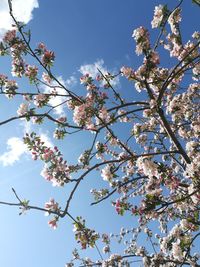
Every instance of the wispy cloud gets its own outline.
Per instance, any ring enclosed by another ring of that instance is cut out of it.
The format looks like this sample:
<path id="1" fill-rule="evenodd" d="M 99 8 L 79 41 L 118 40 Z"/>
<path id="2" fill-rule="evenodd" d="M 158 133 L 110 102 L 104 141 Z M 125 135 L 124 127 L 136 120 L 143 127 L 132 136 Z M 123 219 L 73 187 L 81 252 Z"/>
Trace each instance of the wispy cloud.
<path id="1" fill-rule="evenodd" d="M 84 75 L 88 73 L 93 79 L 97 78 L 95 77 L 100 74 L 99 70 L 104 74 L 108 72 L 112 74 L 113 73 L 115 73 L 115 71 L 107 68 L 104 63 L 104 60 L 102 59 L 100 59 L 95 62 L 91 64 L 85 64 L 80 67 L 79 71 Z M 111 81 L 112 86 L 115 86 L 119 85 L 119 78 L 117 77 Z"/>
<path id="2" fill-rule="evenodd" d="M 23 135 L 30 134 L 31 132 L 35 132 L 35 128 L 36 130 L 35 126 L 36 125 L 32 123 L 30 119 L 30 121 L 25 121 L 25 120 L 20 123 L 20 127 L 21 125 L 23 130 Z M 41 127 L 38 131 L 36 131 L 40 137 L 43 142 L 44 142 L 47 147 L 52 147 L 54 146 L 49 136 L 49 132 L 47 131 L 44 132 Z"/>
<path id="3" fill-rule="evenodd" d="M 64 110 L 64 106 L 67 106 L 63 104 L 65 100 L 66 102 L 66 97 L 58 96 L 54 97 L 53 97 L 49 100 L 49 104 L 54 107 L 55 107 L 54 110 L 53 110 L 56 115 L 61 116 L 65 114 Z M 64 80 L 61 76 L 57 78 L 60 82 L 62 84 L 67 88 L 70 90 L 70 88 L 74 86 L 77 82 L 77 80 L 74 76 L 70 76 L 67 80 Z M 62 95 L 66 95 L 66 93 L 65 89 L 58 87 L 56 87 L 56 89 L 57 93 Z M 45 93 L 49 93 L 53 90 L 47 86 L 44 87 L 44 91 Z M 56 82 L 54 83 L 51 84 L 57 86 Z"/>
<path id="4" fill-rule="evenodd" d="M 32 18 L 32 12 L 34 8 L 38 8 L 39 6 L 38 0 L 12 0 L 13 11 L 15 18 L 19 21 L 24 23 L 28 23 Z M 6 0 L 0 0 L 0 40 L 1 40 L 6 31 L 11 29 L 12 27 L 13 22 L 12 19 L 9 14 L 8 5 L 8 1 Z"/>
<path id="5" fill-rule="evenodd" d="M 47 133 L 43 133 L 39 134 L 40 137 L 42 142 L 44 142 L 45 146 L 49 147 L 53 147 L 54 146 L 52 142 Z"/>
<path id="6" fill-rule="evenodd" d="M 2 164 L 4 166 L 10 166 L 19 161 L 24 154 L 29 154 L 30 156 L 30 153 L 27 148 L 25 144 L 23 142 L 21 138 L 17 137 L 12 137 L 7 140 L 7 148 L 5 152 L 0 156 L 0 164 Z M 41 139 L 42 142 L 48 147 L 53 147 L 53 143 L 51 141 L 47 133 L 43 133 L 42 131 L 39 135 Z"/>
<path id="7" fill-rule="evenodd" d="M 27 152 L 27 151 L 26 147 L 21 139 L 17 137 L 12 137 L 7 140 L 7 151 L 3 153 L 0 157 L 0 163 L 1 163 L 5 166 L 12 165 L 17 161 L 18 161 L 23 154 Z"/>
<path id="8" fill-rule="evenodd" d="M 27 133 L 31 133 L 33 124 L 30 119 L 30 121 L 25 120 L 21 120 L 19 125 L 22 127 L 23 131 L 23 135 L 25 135 Z"/>

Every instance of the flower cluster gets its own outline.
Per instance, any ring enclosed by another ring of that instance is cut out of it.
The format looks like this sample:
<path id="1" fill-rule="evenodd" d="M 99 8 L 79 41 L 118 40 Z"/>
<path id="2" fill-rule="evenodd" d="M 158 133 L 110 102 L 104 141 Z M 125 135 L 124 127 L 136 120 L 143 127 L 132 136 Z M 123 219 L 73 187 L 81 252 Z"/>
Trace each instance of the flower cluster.
<path id="1" fill-rule="evenodd" d="M 17 111 L 18 116 L 21 116 L 28 115 L 29 111 L 29 107 L 28 104 L 24 103 L 20 104 L 20 105 Z"/>
<path id="2" fill-rule="evenodd" d="M 7 44 L 11 46 L 14 44 L 17 39 L 16 29 L 12 29 L 14 30 L 11 30 L 7 32 L 6 33 L 4 36 L 3 41 Z"/>
<path id="3" fill-rule="evenodd" d="M 70 180 L 70 173 L 71 171 L 69 166 L 68 166 L 66 161 L 62 158 L 62 154 L 61 153 L 58 149 L 57 147 L 51 148 L 45 146 L 44 142 L 41 141 L 40 137 L 33 133 L 29 134 L 31 135 L 27 134 L 24 138 L 24 142 L 28 147 L 32 154 L 33 159 L 37 161 L 38 157 L 43 161 L 45 162 L 45 164 L 41 174 L 47 181 L 51 181 L 54 187 L 55 186 L 64 186 L 64 184 L 69 182 Z"/>
<path id="4" fill-rule="evenodd" d="M 49 216 L 51 214 L 55 214 L 55 213 L 59 214 L 60 210 L 59 204 L 52 198 L 48 201 L 50 202 L 46 202 L 44 207 L 45 207 L 46 210 L 49 210 L 44 214 L 47 216 Z M 57 223 L 59 219 L 59 216 L 58 215 L 54 215 L 49 221 L 48 223 L 51 228 L 56 229 L 57 227 Z"/>
<path id="5" fill-rule="evenodd" d="M 79 96 L 65 87 L 52 73 L 51 67 L 55 59 L 54 52 L 47 49 L 44 43 L 40 43 L 35 50 L 30 49 L 30 45 L 27 39 L 19 37 L 21 29 L 9 31 L 4 37 L 0 50 L 1 55 L 8 53 L 12 59 L 12 75 L 20 78 L 26 76 L 34 88 L 31 92 L 19 92 L 17 82 L 9 79 L 4 73 L 0 75 L 0 92 L 10 98 L 18 94 L 23 100 L 17 110 L 18 116 L 39 124 L 48 119 L 54 122 L 53 135 L 55 139 L 62 139 L 68 134 L 80 133 L 84 131 L 83 135 L 91 145 L 78 152 L 78 163 L 74 165 L 68 165 L 57 147 L 47 146 L 36 133 L 26 134 L 24 141 L 32 155 L 33 160 L 40 159 L 45 163 L 40 175 L 55 186 L 63 186 L 68 183 L 75 183 L 67 201 L 66 209 L 62 211 L 58 203 L 52 198 L 47 202 L 42 210 L 46 210 L 48 215 L 52 216 L 49 222 L 50 227 L 55 229 L 60 218 L 68 215 L 73 220 L 75 237 L 81 248 L 96 247 L 96 241 L 101 237 L 97 232 L 86 227 L 85 222 L 81 217 L 73 218 L 69 213 L 68 208 L 79 185 L 89 173 L 95 170 L 102 180 L 103 188 L 90 190 L 95 199 L 94 205 L 109 198 L 114 198 L 111 202 L 118 215 L 137 216 L 137 227 L 129 230 L 122 228 L 118 235 L 102 234 L 103 251 L 105 259 L 94 261 L 88 258 L 82 259 L 76 249 L 73 253 L 73 260 L 65 266 L 72 267 L 76 260 L 87 266 L 97 265 L 106 267 L 115 266 L 129 266 L 129 257 L 135 257 L 142 258 L 143 265 L 150 267 L 159 266 L 172 267 L 185 265 L 196 266 L 200 257 L 193 253 L 192 247 L 199 236 L 200 196 L 199 189 L 200 155 L 199 136 L 200 138 L 199 95 L 200 86 L 198 82 L 200 74 L 199 51 L 200 33 L 195 31 L 192 35 L 192 39 L 187 42 L 182 42 L 179 24 L 181 20 L 181 4 L 171 12 L 164 4 L 156 6 L 151 24 L 152 28 L 160 28 L 161 32 L 156 40 L 154 45 L 150 45 L 150 36 L 148 30 L 142 26 L 134 30 L 132 35 L 136 43 L 136 55 L 142 55 L 141 66 L 136 68 L 131 66 L 122 66 L 117 74 L 99 72 L 95 80 L 93 74 L 87 73 L 80 78 L 80 82 L 84 87 L 84 96 Z M 113 82 L 119 75 L 133 85 L 130 92 L 116 88 Z M 112 252 L 111 241 L 112 237 L 125 246 L 124 255 L 119 255 Z M 27 64 L 25 60 L 27 54 L 33 54 L 40 66 Z M 166 63 L 166 68 L 163 62 L 167 54 L 176 59 Z M 62 114 L 55 117 L 56 108 L 61 108 Z M 147 236 L 147 243 L 139 244 L 143 236 Z M 56 97 L 63 100 L 52 104 Z M 49 90 L 42 91 L 44 84 Z M 42 78 L 38 79 L 38 74 L 42 73 Z M 28 204 L 21 207 L 26 209 Z"/>
<path id="6" fill-rule="evenodd" d="M 112 185 L 113 178 L 115 177 L 114 172 L 113 174 L 114 168 L 115 167 L 111 165 L 107 165 L 102 169 L 101 173 L 101 177 L 102 175 L 103 180 L 107 181 L 111 184 L 109 185 Z"/>
<path id="7" fill-rule="evenodd" d="M 154 16 L 152 22 L 151 21 L 152 28 L 156 28 L 161 27 L 165 18 L 166 12 L 167 14 L 166 10 L 167 12 L 167 7 L 162 5 L 158 5 L 160 6 L 156 6 L 154 10 Z"/>
<path id="8" fill-rule="evenodd" d="M 37 76 L 38 72 L 38 68 L 35 66 L 27 65 L 26 68 L 25 73 L 25 77 L 26 75 L 29 79 L 30 83 L 34 82 L 35 81 L 36 81 Z"/>
<path id="9" fill-rule="evenodd" d="M 43 43 L 39 43 L 37 49 L 36 47 L 35 51 L 40 57 L 41 55 L 41 60 L 42 64 L 46 67 L 50 67 L 52 66 L 55 59 L 55 55 L 53 51 L 48 50 L 45 44 Z"/>
<path id="10" fill-rule="evenodd" d="M 75 239 L 76 237 L 77 242 L 81 244 L 82 249 L 86 249 L 89 245 L 89 247 L 94 247 L 96 240 L 100 239 L 99 238 L 99 234 L 93 230 L 90 229 L 85 226 L 85 220 L 81 217 L 77 217 L 77 221 L 74 224 L 74 228 L 73 230 L 75 234 Z"/>
<path id="11" fill-rule="evenodd" d="M 81 83 L 83 83 L 86 87 L 88 91 L 87 95 L 86 96 L 84 100 L 83 98 L 79 101 L 72 101 L 67 103 L 68 107 L 73 110 L 73 121 L 79 126 L 83 127 L 88 130 L 95 131 L 99 125 L 106 123 L 110 120 L 110 116 L 107 111 L 106 107 L 104 105 L 107 98 L 107 96 L 105 92 L 101 93 L 96 85 L 95 85 L 93 80 L 89 74 L 87 74 L 82 77 L 81 78 Z M 95 124 L 96 121 L 96 126 Z"/>
<path id="12" fill-rule="evenodd" d="M 146 53 L 150 48 L 149 34 L 146 28 L 142 27 L 142 26 L 134 30 L 132 37 L 135 39 L 136 43 L 136 53 L 137 55 L 141 55 L 142 53 Z"/>
<path id="13" fill-rule="evenodd" d="M 34 99 L 34 102 L 33 102 L 36 106 L 40 108 L 47 104 L 49 100 L 50 97 L 47 95 L 43 94 L 39 93 L 41 94 L 37 94 Z"/>

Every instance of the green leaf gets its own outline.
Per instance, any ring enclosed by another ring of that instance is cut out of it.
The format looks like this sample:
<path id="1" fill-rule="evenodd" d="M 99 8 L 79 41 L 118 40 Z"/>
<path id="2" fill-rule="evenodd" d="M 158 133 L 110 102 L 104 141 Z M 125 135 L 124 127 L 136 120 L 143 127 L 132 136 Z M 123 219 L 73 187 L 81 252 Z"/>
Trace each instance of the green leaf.
<path id="1" fill-rule="evenodd" d="M 200 7 L 200 0 L 192 0 L 192 2 L 196 4 Z"/>
<path id="2" fill-rule="evenodd" d="M 150 201 L 154 199 L 154 195 L 148 194 L 146 196 L 147 200 L 151 200 Z"/>

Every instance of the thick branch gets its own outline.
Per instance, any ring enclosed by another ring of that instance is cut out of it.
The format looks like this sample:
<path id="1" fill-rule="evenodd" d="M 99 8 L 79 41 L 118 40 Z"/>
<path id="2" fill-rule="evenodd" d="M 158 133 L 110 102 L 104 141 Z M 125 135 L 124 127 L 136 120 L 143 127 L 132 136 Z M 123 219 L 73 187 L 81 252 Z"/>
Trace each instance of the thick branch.
<path id="1" fill-rule="evenodd" d="M 163 110 L 160 108 L 158 108 L 158 113 L 160 117 L 164 127 L 167 133 L 172 140 L 174 144 L 180 153 L 183 157 L 186 162 L 186 163 L 190 164 L 191 162 L 191 161 L 184 149 L 182 147 L 180 143 L 176 137 L 169 124 L 165 117 Z"/>

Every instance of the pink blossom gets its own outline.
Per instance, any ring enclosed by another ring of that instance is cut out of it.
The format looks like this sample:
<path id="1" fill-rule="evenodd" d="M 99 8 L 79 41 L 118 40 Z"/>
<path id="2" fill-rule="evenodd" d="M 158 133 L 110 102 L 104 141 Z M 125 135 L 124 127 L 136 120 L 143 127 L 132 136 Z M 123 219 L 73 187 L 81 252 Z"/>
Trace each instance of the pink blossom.
<path id="1" fill-rule="evenodd" d="M 55 60 L 55 56 L 53 51 L 45 50 L 43 55 L 42 56 L 42 63 L 45 65 L 51 66 L 54 60 Z"/>
<path id="2" fill-rule="evenodd" d="M 134 79 L 135 75 L 134 70 L 132 68 L 123 66 L 120 70 L 123 76 L 124 76 L 128 79 Z"/>
<path id="3" fill-rule="evenodd" d="M 28 104 L 24 103 L 23 103 L 21 104 L 20 105 L 20 106 L 17 111 L 18 116 L 22 116 L 28 114 L 29 109 L 28 108 Z"/>
<path id="4" fill-rule="evenodd" d="M 61 123 L 66 123 L 67 119 L 65 116 L 61 116 L 63 117 L 60 117 L 56 120 L 59 121 Z"/>
<path id="5" fill-rule="evenodd" d="M 117 200 L 115 206 L 115 208 L 118 214 L 120 214 L 121 208 L 121 204 L 119 200 Z"/>
<path id="6" fill-rule="evenodd" d="M 56 202 L 55 201 L 53 198 L 50 198 L 49 202 L 46 202 L 45 205 L 45 209 L 49 210 L 50 211 L 57 211 L 58 209 L 58 203 Z"/>
<path id="7" fill-rule="evenodd" d="M 156 6 L 154 10 L 154 16 L 152 22 L 151 21 L 152 28 L 158 28 L 161 24 L 162 20 L 163 22 L 164 13 L 163 15 L 164 7 L 163 5 L 158 5 L 160 6 Z"/>
<path id="8" fill-rule="evenodd" d="M 16 30 L 10 30 L 9 32 L 8 30 L 4 36 L 3 41 L 9 43 L 7 44 L 12 44 L 16 39 Z"/>
<path id="9" fill-rule="evenodd" d="M 113 179 L 113 175 L 114 176 L 111 170 L 111 166 L 110 165 L 106 165 L 104 168 L 103 170 L 102 168 L 101 175 L 103 179 L 104 180 L 110 182 L 111 185 Z"/>
<path id="10" fill-rule="evenodd" d="M 41 43 L 38 44 L 38 49 L 43 50 L 45 51 L 46 49 L 46 45 L 45 44 L 41 42 Z"/>
<path id="11" fill-rule="evenodd" d="M 38 68 L 35 66 L 27 65 L 29 66 L 26 66 L 25 76 L 27 76 L 31 81 L 36 79 L 37 74 L 38 72 Z"/>
<path id="12" fill-rule="evenodd" d="M 135 39 L 136 43 L 136 54 L 138 55 L 142 54 L 145 51 L 149 50 L 150 48 L 149 34 L 147 30 L 143 27 L 142 26 L 138 28 L 133 31 L 133 33 L 132 37 Z"/>
<path id="13" fill-rule="evenodd" d="M 20 57 L 14 57 L 12 63 L 12 70 L 11 72 L 14 77 L 22 77 L 25 72 L 25 64 L 24 60 Z"/>
<path id="14" fill-rule="evenodd" d="M 54 153 L 51 149 L 47 148 L 46 150 L 45 148 L 43 155 L 42 154 L 42 159 L 47 162 L 54 158 L 55 157 Z"/>
<path id="15" fill-rule="evenodd" d="M 110 116 L 106 108 L 104 107 L 102 107 L 99 111 L 98 117 L 96 118 L 97 124 L 102 124 L 102 121 L 108 123 L 110 120 Z"/>
<path id="16" fill-rule="evenodd" d="M 57 221 L 58 221 L 56 217 L 53 217 L 53 219 L 51 219 L 48 223 L 49 226 L 55 230 L 57 227 Z"/>
<path id="17" fill-rule="evenodd" d="M 43 81 L 48 84 L 50 84 L 52 80 L 52 79 L 47 73 L 43 72 L 42 77 Z"/>
<path id="18" fill-rule="evenodd" d="M 181 10 L 180 8 L 176 8 L 170 15 L 168 19 L 168 22 L 171 28 L 172 33 L 175 35 L 179 35 L 179 31 L 177 25 L 181 20 L 181 13 L 180 15 Z"/>
<path id="19" fill-rule="evenodd" d="M 34 102 L 33 103 L 38 107 L 43 107 L 45 105 L 49 98 L 50 97 L 44 94 L 39 93 L 41 94 L 36 95 L 34 99 Z"/>
<path id="20" fill-rule="evenodd" d="M 86 84 L 91 83 L 92 79 L 88 73 L 84 75 L 80 78 L 81 85 L 82 84 L 88 85 Z"/>
<path id="21" fill-rule="evenodd" d="M 1 86 L 5 85 L 6 82 L 8 78 L 6 75 L 2 74 L 0 74 L 0 84 Z"/>

